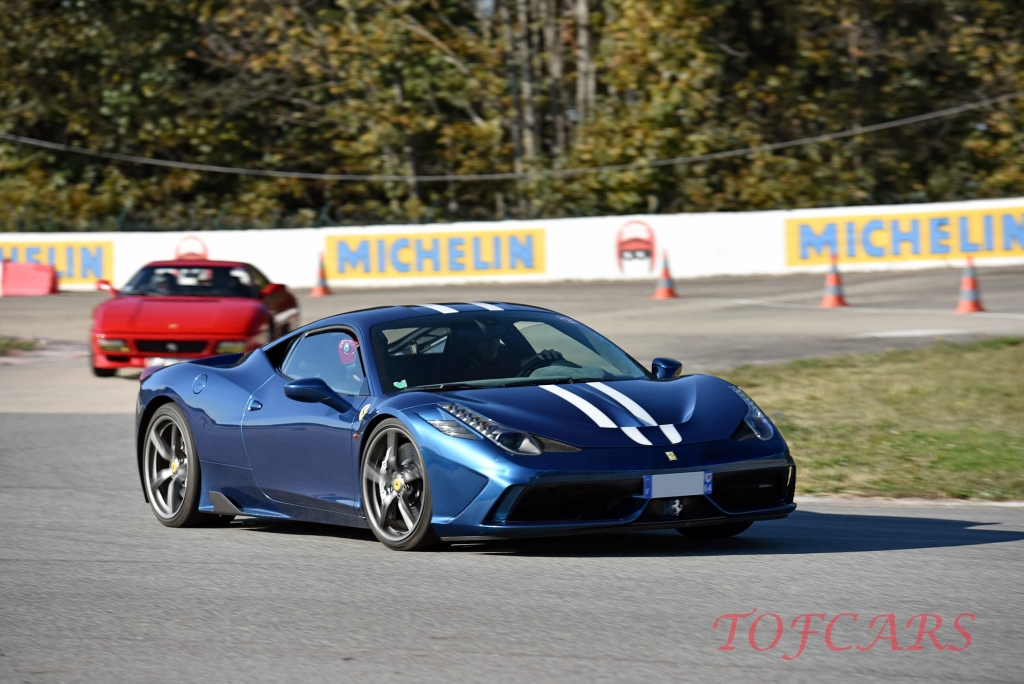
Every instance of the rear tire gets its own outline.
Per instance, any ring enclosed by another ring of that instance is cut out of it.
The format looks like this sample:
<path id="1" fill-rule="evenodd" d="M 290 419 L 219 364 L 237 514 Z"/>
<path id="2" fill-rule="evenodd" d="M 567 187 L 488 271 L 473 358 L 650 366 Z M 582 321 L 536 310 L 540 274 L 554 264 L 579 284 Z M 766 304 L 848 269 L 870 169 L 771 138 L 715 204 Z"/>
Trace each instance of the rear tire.
<path id="1" fill-rule="evenodd" d="M 721 539 L 731 537 L 739 534 L 747 530 L 753 523 L 753 521 L 745 522 L 731 523 L 683 528 L 676 528 L 678 532 L 690 538 L 697 539 Z"/>

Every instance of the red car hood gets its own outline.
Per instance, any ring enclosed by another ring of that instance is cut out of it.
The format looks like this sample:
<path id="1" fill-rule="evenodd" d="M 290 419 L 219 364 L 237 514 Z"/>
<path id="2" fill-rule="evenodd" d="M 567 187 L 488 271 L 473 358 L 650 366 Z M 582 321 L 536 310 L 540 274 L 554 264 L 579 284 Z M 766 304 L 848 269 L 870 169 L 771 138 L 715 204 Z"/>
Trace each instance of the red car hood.
<path id="1" fill-rule="evenodd" d="M 239 298 L 169 297 L 128 296 L 112 299 L 98 306 L 94 313 L 94 331 L 105 333 L 123 333 L 165 335 L 186 334 L 236 334 L 247 335 L 255 331 L 267 314 L 267 309 L 259 300 Z"/>

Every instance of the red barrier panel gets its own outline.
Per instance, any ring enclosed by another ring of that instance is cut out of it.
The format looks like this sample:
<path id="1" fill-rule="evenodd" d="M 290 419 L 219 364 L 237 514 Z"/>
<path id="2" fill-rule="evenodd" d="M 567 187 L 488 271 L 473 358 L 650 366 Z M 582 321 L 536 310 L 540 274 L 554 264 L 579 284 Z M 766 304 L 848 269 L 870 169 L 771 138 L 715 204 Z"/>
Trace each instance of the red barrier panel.
<path id="1" fill-rule="evenodd" d="M 55 268 L 50 265 L 21 263 L 9 261 L 4 261 L 0 270 L 0 296 L 38 296 L 58 293 L 58 280 Z"/>

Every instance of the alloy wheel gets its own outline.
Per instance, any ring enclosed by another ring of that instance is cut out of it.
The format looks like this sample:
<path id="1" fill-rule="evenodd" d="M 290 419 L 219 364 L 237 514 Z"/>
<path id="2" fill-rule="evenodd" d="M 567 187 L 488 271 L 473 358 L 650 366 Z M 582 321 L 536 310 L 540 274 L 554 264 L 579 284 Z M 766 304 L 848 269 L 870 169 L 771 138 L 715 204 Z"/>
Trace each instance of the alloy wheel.
<path id="1" fill-rule="evenodd" d="M 374 531 L 381 540 L 396 545 L 408 541 L 417 530 L 421 518 L 424 514 L 426 485 L 424 477 L 422 461 L 417 448 L 409 434 L 402 427 L 388 426 L 374 434 L 367 448 L 362 471 L 362 491 L 364 511 Z"/>
<path id="2" fill-rule="evenodd" d="M 169 414 L 158 416 L 149 427 L 144 448 L 144 468 L 147 491 L 155 512 L 160 518 L 167 519 L 175 517 L 180 511 L 189 487 L 189 468 L 190 458 L 188 441 L 181 426 Z"/>

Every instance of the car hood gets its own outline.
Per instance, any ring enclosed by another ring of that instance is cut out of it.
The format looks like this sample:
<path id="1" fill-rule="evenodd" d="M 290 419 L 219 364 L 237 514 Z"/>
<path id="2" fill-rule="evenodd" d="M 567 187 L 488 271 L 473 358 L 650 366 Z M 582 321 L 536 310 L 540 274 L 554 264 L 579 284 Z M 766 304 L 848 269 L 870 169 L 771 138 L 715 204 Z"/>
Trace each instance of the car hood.
<path id="1" fill-rule="evenodd" d="M 267 310 L 259 300 L 235 298 L 126 296 L 115 298 L 101 304 L 94 313 L 94 328 L 96 332 L 144 334 L 203 334 L 220 333 L 249 334 L 266 315 Z"/>
<path id="2" fill-rule="evenodd" d="M 592 383 L 477 389 L 432 393 L 435 403 L 455 402 L 507 426 L 582 447 L 617 447 L 668 446 L 724 439 L 731 436 L 746 413 L 747 406 L 725 381 L 711 376 L 695 375 L 664 381 L 646 379 Z"/>

